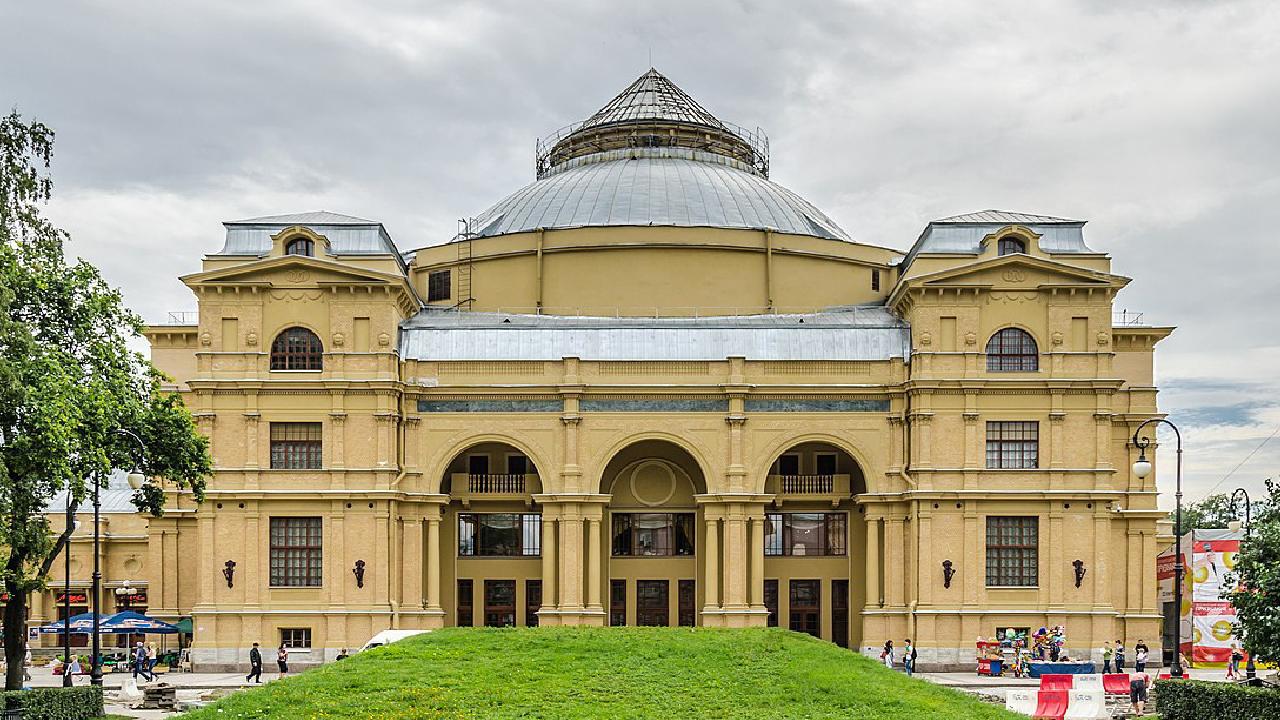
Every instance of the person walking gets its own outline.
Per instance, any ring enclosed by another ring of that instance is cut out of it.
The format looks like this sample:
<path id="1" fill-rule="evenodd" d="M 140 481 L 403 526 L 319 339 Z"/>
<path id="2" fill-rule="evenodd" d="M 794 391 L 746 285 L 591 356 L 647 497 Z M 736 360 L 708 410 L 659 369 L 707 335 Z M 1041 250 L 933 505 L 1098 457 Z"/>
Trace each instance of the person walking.
<path id="1" fill-rule="evenodd" d="M 29 645 L 25 649 L 24 656 L 23 677 L 24 681 L 30 681 L 31 679 L 30 668 L 32 664 L 32 655 Z"/>
<path id="2" fill-rule="evenodd" d="M 1135 645 L 1135 672 L 1144 674 L 1149 652 L 1147 648 L 1144 644 Z"/>
<path id="3" fill-rule="evenodd" d="M 83 670 L 78 655 L 73 654 L 70 659 L 70 663 L 64 668 L 64 673 L 70 673 L 72 679 L 72 683 L 74 686 L 74 680 L 76 675 L 82 674 Z"/>
<path id="4" fill-rule="evenodd" d="M 1101 648 L 1101 654 L 1103 665 L 1103 674 L 1110 674 L 1113 655 L 1113 648 L 1108 644 L 1105 643 Z"/>
<path id="5" fill-rule="evenodd" d="M 281 678 L 288 673 L 288 658 L 289 656 L 286 648 L 283 643 L 279 647 L 277 653 L 277 662 Z"/>
<path id="6" fill-rule="evenodd" d="M 155 643 L 153 642 L 146 645 L 146 657 L 147 669 L 150 674 L 154 676 L 154 669 L 159 659 L 157 649 Z"/>
<path id="7" fill-rule="evenodd" d="M 1114 654 L 1116 673 L 1123 673 L 1124 671 L 1125 649 L 1121 640 L 1117 640 L 1115 643 L 1115 647 Z"/>
<path id="8" fill-rule="evenodd" d="M 1235 680 L 1237 681 L 1241 679 L 1240 664 L 1244 659 L 1244 655 L 1235 642 L 1232 642 L 1226 677 L 1229 680 Z"/>
<path id="9" fill-rule="evenodd" d="M 138 641 L 136 644 L 133 654 L 133 676 L 136 681 L 140 673 L 149 683 L 155 679 L 149 668 L 148 664 L 147 651 L 142 642 Z"/>
<path id="10" fill-rule="evenodd" d="M 910 639 L 906 639 L 903 654 L 903 663 L 906 674 L 909 676 L 913 676 L 917 655 L 916 650 Z"/>
<path id="11" fill-rule="evenodd" d="M 250 672 L 246 677 L 246 682 L 253 681 L 260 684 L 263 665 L 263 661 L 261 653 L 259 649 L 259 643 L 253 643 L 249 654 L 250 668 Z"/>
<path id="12" fill-rule="evenodd" d="M 881 659 L 885 666 L 891 669 L 894 668 L 893 645 L 892 640 L 887 640 L 881 654 Z"/>

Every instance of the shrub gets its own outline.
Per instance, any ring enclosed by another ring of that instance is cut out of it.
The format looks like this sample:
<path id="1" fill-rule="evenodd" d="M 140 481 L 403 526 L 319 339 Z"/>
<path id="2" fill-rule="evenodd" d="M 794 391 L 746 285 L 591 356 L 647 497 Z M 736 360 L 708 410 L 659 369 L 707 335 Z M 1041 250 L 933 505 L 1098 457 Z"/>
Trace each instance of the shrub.
<path id="1" fill-rule="evenodd" d="M 1164 720 L 1239 720 L 1246 718 L 1253 720 L 1280 720 L 1280 690 L 1269 688 L 1255 688 L 1228 683 L 1195 681 L 1170 681 L 1157 681 L 1155 689 L 1159 715 Z"/>
<path id="2" fill-rule="evenodd" d="M 0 693 L 0 708 L 6 709 L 22 708 L 24 720 L 86 720 L 104 715 L 103 693 L 100 687 L 87 686 L 68 688 L 43 688 L 21 691 L 8 691 Z"/>

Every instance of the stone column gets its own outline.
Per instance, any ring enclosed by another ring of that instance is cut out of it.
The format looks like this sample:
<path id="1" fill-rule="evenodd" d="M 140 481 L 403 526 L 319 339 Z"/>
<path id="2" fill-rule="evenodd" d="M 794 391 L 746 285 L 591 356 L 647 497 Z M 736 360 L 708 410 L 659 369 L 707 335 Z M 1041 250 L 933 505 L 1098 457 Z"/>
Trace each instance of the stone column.
<path id="1" fill-rule="evenodd" d="M 601 597 L 601 550 L 601 519 L 597 517 L 589 517 L 588 524 L 587 550 L 586 554 L 588 567 L 587 606 L 589 610 L 602 611 Z"/>
<path id="2" fill-rule="evenodd" d="M 888 518 L 886 523 L 885 552 L 884 590 L 883 594 L 889 607 L 902 607 L 905 603 L 904 593 L 905 587 L 905 549 L 904 519 L 899 515 Z"/>
<path id="3" fill-rule="evenodd" d="M 879 519 L 867 517 L 866 522 L 867 537 L 865 562 L 866 566 L 866 606 L 883 606 L 883 596 L 880 586 L 880 574 Z"/>
<path id="4" fill-rule="evenodd" d="M 561 609 L 569 611 L 581 611 L 583 606 L 582 597 L 582 580 L 583 558 L 582 548 L 583 538 L 583 520 L 577 508 L 573 508 L 569 514 L 561 518 L 560 523 L 561 534 L 560 541 L 562 556 L 560 564 L 560 587 Z"/>
<path id="5" fill-rule="evenodd" d="M 753 611 L 764 611 L 764 517 L 760 515 L 753 515 L 750 520 L 751 547 L 750 564 L 750 606 Z"/>
<path id="6" fill-rule="evenodd" d="M 556 591 L 556 570 L 557 564 L 555 519 L 548 517 L 544 506 L 544 511 L 542 523 L 542 610 L 549 610 L 558 606 Z"/>
<path id="7" fill-rule="evenodd" d="M 704 613 L 716 611 L 719 607 L 718 560 L 719 556 L 718 541 L 718 520 L 712 517 L 705 518 L 704 564 L 705 577 L 704 586 L 704 594 L 705 598 Z"/>
<path id="8" fill-rule="evenodd" d="M 746 526 L 741 510 L 735 508 L 725 518 L 724 556 L 725 574 L 724 604 L 726 608 L 742 609 L 747 607 L 747 549 Z"/>

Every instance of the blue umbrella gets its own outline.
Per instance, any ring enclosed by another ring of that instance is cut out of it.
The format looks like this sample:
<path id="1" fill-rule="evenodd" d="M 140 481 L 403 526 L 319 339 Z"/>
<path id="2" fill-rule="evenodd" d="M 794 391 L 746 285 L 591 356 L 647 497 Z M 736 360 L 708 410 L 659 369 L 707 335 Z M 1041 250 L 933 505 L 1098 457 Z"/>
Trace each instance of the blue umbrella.
<path id="1" fill-rule="evenodd" d="M 92 634 L 94 613 L 82 613 L 70 617 L 70 634 Z M 65 621 L 60 620 L 40 627 L 39 632 L 43 634 L 62 634 L 67 632 Z M 108 618 L 100 617 L 100 631 L 107 632 L 102 626 Z"/>
<path id="2" fill-rule="evenodd" d="M 115 634 L 176 634 L 180 630 L 174 625 L 156 620 L 145 615 L 130 611 L 124 611 L 106 618 L 102 623 L 101 632 Z"/>

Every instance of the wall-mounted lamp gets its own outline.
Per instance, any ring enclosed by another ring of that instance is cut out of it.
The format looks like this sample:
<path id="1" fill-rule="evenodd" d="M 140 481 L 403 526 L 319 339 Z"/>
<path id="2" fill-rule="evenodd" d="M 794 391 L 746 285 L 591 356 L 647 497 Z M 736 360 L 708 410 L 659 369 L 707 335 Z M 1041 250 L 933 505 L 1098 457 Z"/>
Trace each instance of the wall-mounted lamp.
<path id="1" fill-rule="evenodd" d="M 1080 588 L 1087 571 L 1085 564 L 1081 559 L 1075 559 L 1072 564 L 1074 569 L 1075 583 L 1075 588 Z"/>
<path id="2" fill-rule="evenodd" d="M 363 588 L 366 562 L 362 560 L 357 560 L 352 571 L 356 579 L 357 587 L 359 588 Z"/>
<path id="3" fill-rule="evenodd" d="M 233 581 L 235 572 L 236 562 L 232 560 L 229 560 L 224 563 L 224 568 L 222 572 L 226 581 L 228 589 L 233 587 Z"/>
<path id="4" fill-rule="evenodd" d="M 942 561 L 942 565 L 944 582 L 944 588 L 950 589 L 953 576 L 958 572 L 954 567 L 953 563 L 950 559 Z"/>

